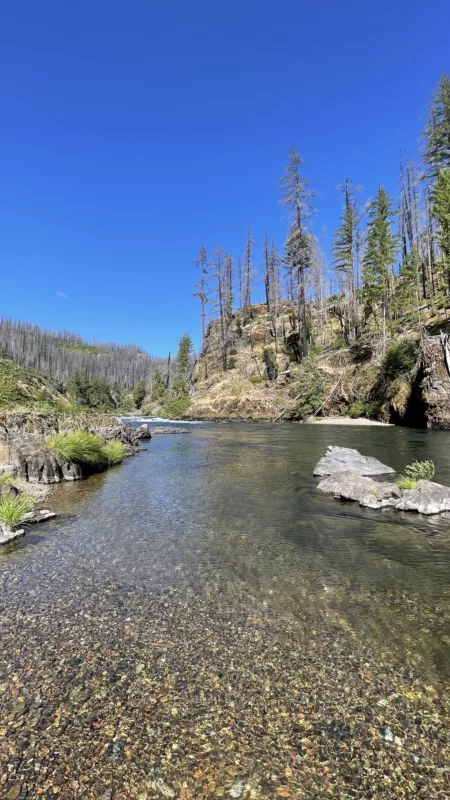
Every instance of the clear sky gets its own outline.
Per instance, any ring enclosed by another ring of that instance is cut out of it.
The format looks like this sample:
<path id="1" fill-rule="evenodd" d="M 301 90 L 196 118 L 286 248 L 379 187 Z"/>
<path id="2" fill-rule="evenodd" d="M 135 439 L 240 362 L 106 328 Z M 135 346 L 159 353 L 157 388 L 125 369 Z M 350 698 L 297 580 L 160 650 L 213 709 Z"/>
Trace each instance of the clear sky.
<path id="1" fill-rule="evenodd" d="M 450 70 L 450 0 L 380 0 L 374 5 L 355 0 L 227 0 L 175 0 L 157 3 L 150 0 L 18 0 L 2 4 L 0 28 L 0 313 L 54 328 L 66 328 L 100 341 L 135 342 L 158 355 L 174 349 L 185 330 L 200 342 L 196 302 L 191 296 L 196 270 L 192 263 L 202 242 L 209 250 L 219 243 L 237 257 L 243 250 L 247 224 L 251 224 L 259 247 L 265 230 L 282 245 L 285 228 L 277 185 L 291 145 L 306 158 L 305 171 L 318 194 L 315 231 L 325 226 L 331 236 L 340 215 L 341 198 L 335 189 L 347 176 L 370 197 L 380 182 L 395 194 L 401 149 L 416 157 L 430 95 L 442 72 Z"/>

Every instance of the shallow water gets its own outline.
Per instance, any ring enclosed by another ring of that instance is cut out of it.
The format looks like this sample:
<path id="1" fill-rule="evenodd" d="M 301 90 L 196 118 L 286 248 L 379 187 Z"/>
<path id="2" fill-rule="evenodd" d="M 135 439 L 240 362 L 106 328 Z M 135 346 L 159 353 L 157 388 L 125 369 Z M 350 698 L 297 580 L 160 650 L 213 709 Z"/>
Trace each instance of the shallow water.
<path id="1" fill-rule="evenodd" d="M 0 668 L 1 797 L 123 798 L 304 797 L 447 797 L 449 792 L 448 681 L 450 674 L 450 519 L 360 509 L 316 492 L 312 469 L 328 444 L 356 447 L 400 470 L 414 458 L 433 460 L 437 466 L 436 479 L 450 484 L 449 434 L 399 428 L 350 428 L 234 423 L 194 425 L 188 435 L 154 437 L 147 450 L 118 468 L 84 482 L 56 488 L 52 505 L 62 516 L 0 551 L 0 618 L 2 629 Z"/>

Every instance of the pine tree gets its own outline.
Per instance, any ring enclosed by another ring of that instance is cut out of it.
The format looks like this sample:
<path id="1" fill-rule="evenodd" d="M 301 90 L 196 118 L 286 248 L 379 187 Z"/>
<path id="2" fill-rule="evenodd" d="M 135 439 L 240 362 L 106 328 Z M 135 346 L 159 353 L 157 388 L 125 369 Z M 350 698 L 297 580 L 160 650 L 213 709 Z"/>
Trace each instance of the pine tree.
<path id="1" fill-rule="evenodd" d="M 176 377 L 173 386 L 174 393 L 188 395 L 189 385 L 189 380 L 192 363 L 193 346 L 191 338 L 188 334 L 184 334 L 180 339 L 176 361 Z"/>
<path id="2" fill-rule="evenodd" d="M 289 162 L 285 169 L 284 175 L 281 181 L 282 198 L 281 203 L 289 209 L 291 224 L 286 242 L 286 260 L 292 271 L 297 276 L 298 288 L 299 334 L 299 345 L 304 358 L 308 352 L 307 318 L 306 312 L 305 273 L 310 265 L 310 248 L 308 238 L 307 221 L 313 212 L 311 202 L 314 195 L 309 186 L 307 179 L 302 176 L 301 171 L 304 162 L 300 155 L 295 149 L 290 149 L 289 154 Z"/>
<path id="3" fill-rule="evenodd" d="M 348 344 L 350 334 L 350 329 L 353 328 L 355 337 L 357 333 L 357 315 L 355 269 L 355 260 L 357 245 L 358 228 L 361 217 L 355 198 L 355 190 L 351 190 L 348 178 L 344 186 L 345 204 L 340 226 L 336 230 L 332 249 L 334 266 L 341 278 L 344 294 L 347 298 L 348 311 L 346 315 L 344 335 Z"/>
<path id="4" fill-rule="evenodd" d="M 383 343 L 385 340 L 385 324 L 389 314 L 389 301 L 393 272 L 393 267 L 398 250 L 398 237 L 392 232 L 391 219 L 394 214 L 390 197 L 384 188 L 380 185 L 375 199 L 370 203 L 367 243 L 363 264 L 364 296 L 367 310 L 373 314 L 376 323 L 379 328 L 379 319 L 378 315 L 380 308 L 383 322 Z"/>
<path id="5" fill-rule="evenodd" d="M 441 171 L 450 168 L 450 75 L 442 74 L 438 86 L 431 100 L 428 123 L 423 134 L 424 144 L 424 161 L 428 168 L 428 175 L 433 178 L 437 177 Z"/>
<path id="6" fill-rule="evenodd" d="M 439 241 L 442 252 L 446 279 L 450 289 L 450 169 L 441 172 L 431 194 L 432 208 L 432 212 L 439 225 Z"/>

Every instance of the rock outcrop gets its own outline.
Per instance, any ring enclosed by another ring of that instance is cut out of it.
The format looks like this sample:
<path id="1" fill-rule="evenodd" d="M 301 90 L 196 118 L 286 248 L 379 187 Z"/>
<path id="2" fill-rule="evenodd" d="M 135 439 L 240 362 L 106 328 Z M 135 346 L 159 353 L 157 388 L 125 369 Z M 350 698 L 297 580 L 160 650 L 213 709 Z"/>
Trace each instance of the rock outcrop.
<path id="1" fill-rule="evenodd" d="M 440 484 L 429 481 L 420 481 L 416 489 L 412 490 L 403 490 L 401 499 L 397 502 L 395 507 L 399 510 L 408 511 L 414 511 L 426 515 L 432 515 L 450 511 L 450 488 Z"/>
<path id="2" fill-rule="evenodd" d="M 78 465 L 69 463 L 53 452 L 38 450 L 27 444 L 19 444 L 11 448 L 11 460 L 18 477 L 30 483 L 37 483 L 50 484 L 81 479 L 89 474 Z"/>
<path id="3" fill-rule="evenodd" d="M 401 491 L 395 484 L 386 482 L 378 482 L 368 477 L 348 471 L 336 473 L 326 478 L 318 485 L 318 489 L 322 492 L 332 494 L 340 499 L 358 502 L 361 506 L 378 509 L 389 506 L 394 506 L 401 499 Z"/>
<path id="4" fill-rule="evenodd" d="M 426 407 L 427 427 L 434 429 L 450 429 L 450 377 L 448 372 L 442 343 L 439 337 L 433 337 L 426 340 L 422 346 L 422 367 L 423 371 L 422 392 Z"/>
<path id="5" fill-rule="evenodd" d="M 317 488 L 325 493 L 334 495 L 337 499 L 358 502 L 360 506 L 375 509 L 391 507 L 401 511 L 412 511 L 426 515 L 439 514 L 445 512 L 450 512 L 450 488 L 431 481 L 418 481 L 416 489 L 401 489 L 395 483 L 374 480 L 361 472 L 354 470 L 341 468 L 340 472 L 334 469 L 319 483 Z M 328 448 L 327 453 L 316 468 L 314 475 L 322 474 L 317 471 L 320 464 L 326 461 L 330 451 L 345 451 L 356 455 L 333 462 L 342 464 L 346 461 L 357 465 L 362 469 L 368 469 L 364 462 L 368 458 L 363 456 L 357 451 L 344 448 Z M 334 465 L 327 462 L 324 468 L 330 469 Z M 390 467 L 384 468 L 390 472 L 395 472 Z"/>
<path id="6" fill-rule="evenodd" d="M 395 470 L 372 457 L 362 455 L 355 449 L 333 446 L 329 446 L 325 454 L 315 467 L 313 475 L 318 477 L 331 475 L 335 473 L 354 473 L 363 476 L 394 474 Z"/>

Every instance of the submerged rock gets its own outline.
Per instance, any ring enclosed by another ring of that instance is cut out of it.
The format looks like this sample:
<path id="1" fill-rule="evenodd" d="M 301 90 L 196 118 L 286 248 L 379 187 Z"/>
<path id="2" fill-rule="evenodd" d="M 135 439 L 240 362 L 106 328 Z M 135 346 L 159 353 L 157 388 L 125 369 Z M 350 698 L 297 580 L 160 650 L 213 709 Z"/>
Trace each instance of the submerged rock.
<path id="1" fill-rule="evenodd" d="M 331 475 L 335 473 L 349 472 L 364 476 L 390 474 L 394 474 L 395 470 L 379 461 L 378 459 L 360 454 L 358 450 L 354 449 L 335 446 L 329 446 L 326 451 L 325 455 L 319 461 L 314 470 L 314 476 L 322 476 Z"/>
<path id="2" fill-rule="evenodd" d="M 15 528 L 5 524 L 6 523 L 0 523 L 0 545 L 6 544 L 24 535 L 25 531 L 23 528 Z"/>
<path id="3" fill-rule="evenodd" d="M 350 471 L 345 471 L 329 476 L 319 483 L 318 488 L 321 492 L 332 494 L 337 497 L 346 500 L 351 500 L 357 502 L 362 506 L 377 509 L 389 506 L 395 506 L 402 496 L 401 490 L 394 484 L 386 482 L 379 482 L 372 479 L 355 473 Z"/>
<path id="4" fill-rule="evenodd" d="M 191 432 L 189 429 L 178 427 L 161 426 L 153 429 L 152 431 L 152 435 L 163 434 L 182 434 Z"/>

